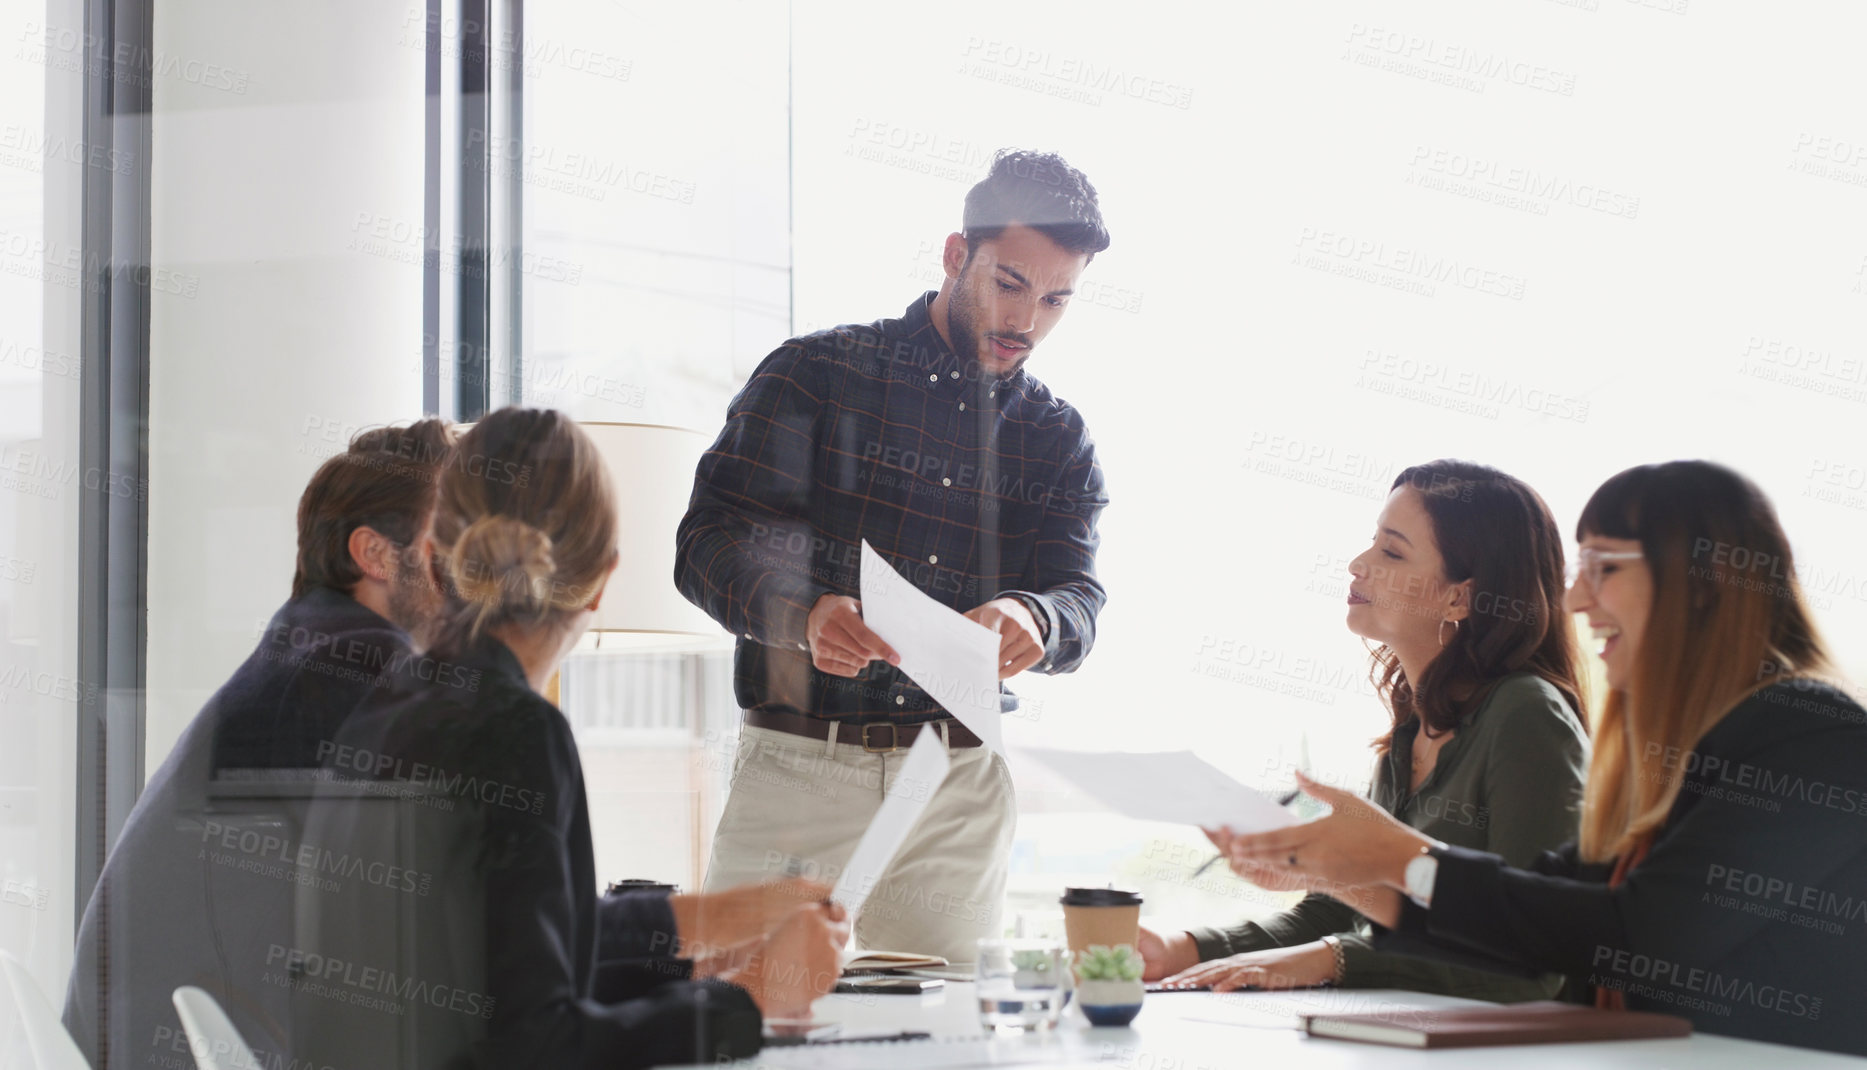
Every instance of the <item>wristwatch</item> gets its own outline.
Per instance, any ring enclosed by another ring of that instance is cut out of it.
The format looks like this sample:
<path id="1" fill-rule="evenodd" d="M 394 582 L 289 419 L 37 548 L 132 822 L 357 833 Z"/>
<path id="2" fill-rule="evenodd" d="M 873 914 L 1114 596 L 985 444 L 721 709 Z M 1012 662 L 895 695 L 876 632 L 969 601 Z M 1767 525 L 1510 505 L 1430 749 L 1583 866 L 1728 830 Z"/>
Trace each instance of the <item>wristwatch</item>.
<path id="1" fill-rule="evenodd" d="M 1331 951 L 1333 958 L 1333 974 L 1329 982 L 1339 986 L 1345 979 L 1347 965 L 1345 952 L 1339 936 L 1332 934 L 1328 934 L 1321 937 L 1321 942 Z"/>
<path id="2" fill-rule="evenodd" d="M 1435 843 L 1422 846 L 1420 853 L 1410 860 L 1404 870 L 1404 893 L 1422 908 L 1430 908 L 1438 870 L 1438 858 L 1430 852 L 1444 847 L 1444 844 Z"/>

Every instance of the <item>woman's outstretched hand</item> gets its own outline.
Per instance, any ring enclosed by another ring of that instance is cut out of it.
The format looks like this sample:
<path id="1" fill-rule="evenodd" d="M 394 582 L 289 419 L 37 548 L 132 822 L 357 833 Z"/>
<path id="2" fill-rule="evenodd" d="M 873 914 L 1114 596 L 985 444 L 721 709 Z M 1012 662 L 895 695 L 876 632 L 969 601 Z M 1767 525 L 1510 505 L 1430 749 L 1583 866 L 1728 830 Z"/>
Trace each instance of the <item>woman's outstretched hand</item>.
<path id="1" fill-rule="evenodd" d="M 1386 885 L 1403 888 L 1405 866 L 1433 841 L 1360 796 L 1315 782 L 1298 772 L 1299 785 L 1305 793 L 1331 806 L 1332 813 L 1314 821 L 1256 834 L 1214 836 L 1236 874 L 1264 885 L 1261 875 L 1277 883 L 1326 891 L 1329 886 Z"/>

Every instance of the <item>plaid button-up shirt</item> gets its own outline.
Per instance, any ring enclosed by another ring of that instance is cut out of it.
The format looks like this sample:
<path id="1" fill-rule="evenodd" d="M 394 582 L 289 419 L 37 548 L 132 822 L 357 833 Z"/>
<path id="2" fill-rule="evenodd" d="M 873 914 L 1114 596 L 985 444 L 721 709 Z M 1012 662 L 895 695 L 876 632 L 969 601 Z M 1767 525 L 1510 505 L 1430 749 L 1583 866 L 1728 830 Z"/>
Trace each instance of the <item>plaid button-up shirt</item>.
<path id="1" fill-rule="evenodd" d="M 918 723 L 945 716 L 943 709 L 898 669 L 876 660 L 854 679 L 817 672 L 805 641 L 809 609 L 826 592 L 859 597 L 860 543 L 864 539 L 922 591 L 961 613 L 1000 596 L 1019 595 L 1037 610 L 1047 639 L 1038 672 L 1070 672 L 1088 655 L 1105 592 L 1095 575 L 1096 523 L 1107 499 L 1092 440 L 1079 414 L 1026 372 L 998 380 L 951 352 L 932 324 L 930 292 L 912 303 L 901 318 L 835 328 L 788 341 L 765 359 L 730 406 L 724 428 L 699 465 L 689 509 L 679 528 L 676 582 L 683 594 L 737 636 L 734 691 L 742 708 L 801 713 L 826 719 Z M 1003 708 L 1016 709 L 1016 697 L 1001 685 Z"/>

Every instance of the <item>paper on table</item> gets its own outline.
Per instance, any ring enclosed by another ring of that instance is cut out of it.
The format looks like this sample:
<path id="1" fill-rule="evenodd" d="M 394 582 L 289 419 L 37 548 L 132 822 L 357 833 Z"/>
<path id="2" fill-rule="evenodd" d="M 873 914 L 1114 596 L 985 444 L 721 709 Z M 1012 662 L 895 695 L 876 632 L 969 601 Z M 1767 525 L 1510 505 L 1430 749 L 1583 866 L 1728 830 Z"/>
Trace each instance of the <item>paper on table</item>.
<path id="1" fill-rule="evenodd" d="M 1078 1050 L 1059 1043 L 1040 1043 L 990 1036 L 944 1036 L 915 1040 L 843 1040 L 833 1037 L 824 1042 L 764 1048 L 757 1057 L 757 1066 L 801 1070 L 869 1070 L 884 1066 L 894 1070 L 990 1070 L 997 1067 L 1028 1066 L 1093 1067 L 1108 1065 L 1106 1052 L 1100 1055 L 1086 1042 Z M 1160 1065 L 1180 1065 L 1165 1060 Z"/>
<path id="2" fill-rule="evenodd" d="M 901 656 L 900 669 L 987 746 L 1002 755 L 1001 703 L 997 671 L 998 635 L 925 594 L 904 578 L 864 539 L 861 552 L 860 591 L 864 623 Z"/>
<path id="3" fill-rule="evenodd" d="M 1085 752 L 1032 748 L 1022 750 L 1098 801 L 1125 816 L 1194 825 L 1214 829 L 1227 825 L 1237 833 L 1255 833 L 1296 823 L 1296 818 L 1269 796 L 1236 781 L 1188 751 L 1149 753 Z"/>
<path id="4" fill-rule="evenodd" d="M 951 763 L 945 746 L 936 732 L 921 731 L 916 738 L 876 814 L 862 836 L 833 891 L 832 898 L 844 905 L 853 920 L 931 801 L 934 794 L 946 776 Z"/>

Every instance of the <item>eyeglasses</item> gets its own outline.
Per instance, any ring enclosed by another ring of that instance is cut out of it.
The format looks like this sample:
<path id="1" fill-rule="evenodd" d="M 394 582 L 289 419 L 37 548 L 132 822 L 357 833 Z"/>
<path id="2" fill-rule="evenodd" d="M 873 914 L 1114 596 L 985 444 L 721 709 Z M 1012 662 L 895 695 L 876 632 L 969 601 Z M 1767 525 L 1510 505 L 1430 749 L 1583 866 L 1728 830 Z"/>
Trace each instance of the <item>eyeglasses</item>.
<path id="1" fill-rule="evenodd" d="M 1638 551 L 1626 551 L 1614 552 L 1583 548 L 1578 551 L 1575 558 L 1567 563 L 1565 574 L 1567 586 L 1573 587 L 1580 578 L 1586 578 L 1591 588 L 1599 588 L 1605 564 L 1609 562 L 1643 560 L 1644 554 Z"/>

